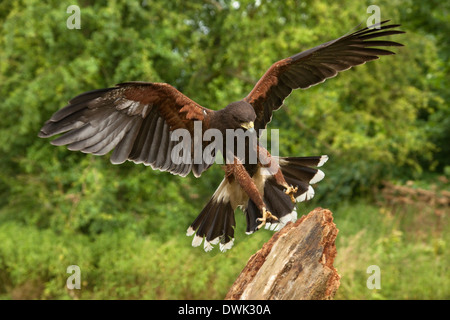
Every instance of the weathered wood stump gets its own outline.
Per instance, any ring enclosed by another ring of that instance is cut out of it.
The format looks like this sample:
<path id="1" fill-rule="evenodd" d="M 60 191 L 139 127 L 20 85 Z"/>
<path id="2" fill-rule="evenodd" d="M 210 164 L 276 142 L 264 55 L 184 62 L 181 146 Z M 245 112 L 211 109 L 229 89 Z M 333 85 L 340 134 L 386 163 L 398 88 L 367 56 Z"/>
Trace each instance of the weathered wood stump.
<path id="1" fill-rule="evenodd" d="M 330 210 L 317 208 L 307 215 L 302 217 L 294 223 L 289 223 L 272 237 L 260 250 L 250 257 L 248 262 L 229 291 L 225 299 L 234 300 L 267 300 L 271 299 L 278 300 L 314 299 L 319 300 L 332 299 L 340 284 L 340 277 L 333 265 L 336 254 L 335 240 L 338 232 Z"/>

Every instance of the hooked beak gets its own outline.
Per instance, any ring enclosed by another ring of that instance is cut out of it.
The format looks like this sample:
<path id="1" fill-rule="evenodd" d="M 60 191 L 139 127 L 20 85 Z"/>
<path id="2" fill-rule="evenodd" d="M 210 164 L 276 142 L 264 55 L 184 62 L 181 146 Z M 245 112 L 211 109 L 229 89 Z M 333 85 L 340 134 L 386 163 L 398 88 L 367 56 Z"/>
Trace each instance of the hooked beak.
<path id="1" fill-rule="evenodd" d="M 253 132 L 254 132 L 254 125 L 253 121 L 249 121 L 251 122 L 246 122 L 241 124 L 241 127 L 248 130 L 248 131 Z"/>

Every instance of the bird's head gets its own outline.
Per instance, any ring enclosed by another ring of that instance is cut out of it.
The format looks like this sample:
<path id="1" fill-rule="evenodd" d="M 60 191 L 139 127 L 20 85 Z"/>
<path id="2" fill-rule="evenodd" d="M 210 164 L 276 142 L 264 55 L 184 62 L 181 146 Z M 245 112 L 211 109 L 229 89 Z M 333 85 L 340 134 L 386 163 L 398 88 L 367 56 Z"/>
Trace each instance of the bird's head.
<path id="1" fill-rule="evenodd" d="M 254 130 L 254 122 L 256 118 L 256 114 L 253 106 L 243 100 L 231 103 L 223 110 L 223 123 L 226 123 L 229 129 L 242 129 L 252 131 Z"/>

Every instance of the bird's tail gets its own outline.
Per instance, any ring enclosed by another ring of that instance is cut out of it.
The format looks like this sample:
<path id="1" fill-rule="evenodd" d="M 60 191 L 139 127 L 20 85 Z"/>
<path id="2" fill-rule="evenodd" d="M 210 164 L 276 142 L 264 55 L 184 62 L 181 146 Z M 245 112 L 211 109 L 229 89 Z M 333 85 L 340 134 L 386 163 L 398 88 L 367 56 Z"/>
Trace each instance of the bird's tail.
<path id="1" fill-rule="evenodd" d="M 278 158 L 280 168 L 285 179 L 288 184 L 298 188 L 294 196 L 297 202 L 301 202 L 309 200 L 313 198 L 315 193 L 312 185 L 320 181 L 324 178 L 324 173 L 320 170 L 312 167 L 321 167 L 328 159 L 327 155 L 312 157 L 282 157 Z M 263 200 L 268 211 L 278 218 L 278 221 L 268 221 L 265 225 L 266 229 L 277 231 L 290 221 L 297 221 L 297 215 L 296 207 L 289 196 L 284 191 L 284 187 L 278 184 L 272 175 L 265 182 Z M 256 220 L 263 216 L 252 200 L 249 200 L 245 210 L 247 222 L 247 228 L 246 233 L 250 234 L 257 230 L 257 227 L 260 222 Z"/>
<path id="2" fill-rule="evenodd" d="M 204 238 L 204 250 L 209 251 L 213 249 L 213 245 L 220 243 L 220 250 L 223 252 L 231 248 L 234 242 L 234 233 L 235 223 L 234 210 L 232 207 L 229 197 L 229 191 L 230 185 L 226 179 L 224 179 L 210 200 L 188 229 L 186 235 L 190 236 L 194 235 L 192 246 L 196 247 L 201 245 Z"/>
<path id="3" fill-rule="evenodd" d="M 224 252 L 232 247 L 234 242 L 234 232 L 235 224 L 234 209 L 230 199 L 232 195 L 238 193 L 234 188 L 240 188 L 237 183 L 231 185 L 225 178 L 209 201 L 188 229 L 187 236 L 194 236 L 192 243 L 194 247 L 200 246 L 204 239 L 204 247 L 205 251 L 213 250 L 213 245 L 220 244 L 220 250 Z M 287 183 L 298 188 L 294 196 L 297 202 L 310 200 L 314 195 L 314 191 L 311 185 L 323 180 L 324 174 L 321 170 L 311 167 L 321 167 L 328 159 L 327 155 L 317 157 L 283 157 L 278 159 L 281 170 Z M 265 225 L 267 229 L 276 231 L 282 228 L 286 223 L 298 219 L 295 205 L 284 191 L 284 187 L 279 185 L 273 176 L 265 179 L 263 200 L 268 211 L 278 218 L 277 222 L 268 220 Z M 263 216 L 252 200 L 248 200 L 247 207 L 244 208 L 247 224 L 246 234 L 253 233 L 261 221 L 256 220 Z"/>

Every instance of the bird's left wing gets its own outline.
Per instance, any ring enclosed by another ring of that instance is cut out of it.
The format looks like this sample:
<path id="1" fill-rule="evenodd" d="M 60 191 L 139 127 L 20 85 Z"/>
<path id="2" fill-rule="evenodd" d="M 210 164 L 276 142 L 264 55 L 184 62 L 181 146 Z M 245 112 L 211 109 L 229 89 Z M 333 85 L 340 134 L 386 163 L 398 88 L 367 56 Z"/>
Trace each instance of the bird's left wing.
<path id="1" fill-rule="evenodd" d="M 403 31 L 390 30 L 400 25 L 385 25 L 388 20 L 382 22 L 378 25 L 367 27 L 341 37 L 277 62 L 273 64 L 257 83 L 248 96 L 244 100 L 253 105 L 257 116 L 255 123 L 255 129 L 264 129 L 271 120 L 273 111 L 278 110 L 282 105 L 285 98 L 295 89 L 299 88 L 306 89 L 336 75 L 339 72 L 375 59 L 380 55 L 390 55 L 394 52 L 374 47 L 393 46 L 403 46 L 398 43 L 390 41 L 371 40 L 379 37 L 403 33 Z"/>
<path id="2" fill-rule="evenodd" d="M 103 155 L 114 149 L 110 159 L 112 163 L 118 164 L 128 160 L 152 166 L 152 168 L 170 172 L 185 177 L 191 170 L 197 177 L 211 165 L 206 163 L 194 163 L 193 145 L 194 141 L 194 121 L 201 121 L 204 125 L 204 120 L 214 111 L 201 106 L 170 85 L 164 83 L 126 82 L 110 88 L 96 90 L 84 93 L 70 100 L 68 105 L 55 113 L 45 124 L 40 131 L 39 137 L 45 138 L 61 133 L 65 133 L 51 143 L 55 145 L 67 145 L 68 149 L 80 151 L 97 155 Z M 170 133 L 177 129 L 186 129 L 190 136 L 189 145 L 185 148 L 188 152 L 180 151 L 183 158 L 173 161 L 172 152 L 179 142 L 171 140 Z"/>

